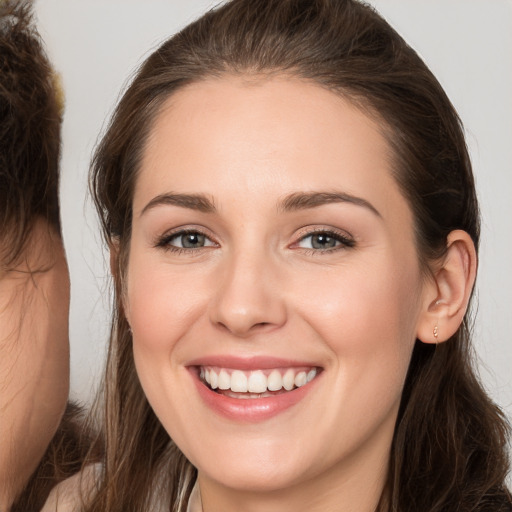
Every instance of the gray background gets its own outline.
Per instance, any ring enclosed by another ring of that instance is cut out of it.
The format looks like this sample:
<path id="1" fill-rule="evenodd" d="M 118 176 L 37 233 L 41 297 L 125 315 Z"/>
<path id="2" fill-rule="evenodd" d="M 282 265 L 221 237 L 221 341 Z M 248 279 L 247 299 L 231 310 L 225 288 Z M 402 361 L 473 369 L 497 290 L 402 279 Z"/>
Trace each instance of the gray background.
<path id="1" fill-rule="evenodd" d="M 64 118 L 61 196 L 64 236 L 70 266 L 72 287 L 70 336 L 72 397 L 89 403 L 98 382 L 104 360 L 109 327 L 110 296 L 107 259 L 101 243 L 96 218 L 86 194 L 88 166 L 92 150 L 126 81 L 143 58 L 164 39 L 215 3 L 207 0 L 154 0 L 145 2 L 130 0 L 39 0 L 36 4 L 40 30 L 54 64 L 61 74 L 66 94 L 66 113 Z M 512 38 L 512 0 L 372 0 L 374 5 L 421 55 L 445 88 L 464 121 L 475 171 L 483 215 L 483 239 L 477 288 L 479 307 L 475 328 L 476 349 L 481 362 L 480 373 L 490 394 L 512 417 L 512 200 Z"/>

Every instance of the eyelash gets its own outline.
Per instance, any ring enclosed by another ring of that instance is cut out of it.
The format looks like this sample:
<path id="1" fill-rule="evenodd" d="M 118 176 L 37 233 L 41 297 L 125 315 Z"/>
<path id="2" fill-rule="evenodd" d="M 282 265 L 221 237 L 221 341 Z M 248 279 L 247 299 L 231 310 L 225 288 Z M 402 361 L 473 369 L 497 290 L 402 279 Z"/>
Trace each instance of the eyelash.
<path id="1" fill-rule="evenodd" d="M 217 245 L 208 235 L 199 229 L 182 229 L 180 230 L 165 234 L 156 240 L 155 247 L 178 254 L 186 254 L 191 255 L 207 248 Z M 211 246 L 206 246 L 195 248 L 178 247 L 170 244 L 170 242 L 174 239 L 188 235 L 189 234 L 200 235 L 213 242 Z"/>
<path id="2" fill-rule="evenodd" d="M 356 246 L 355 240 L 346 233 L 342 233 L 334 230 L 324 229 L 315 229 L 306 233 L 296 242 L 292 246 L 296 246 L 308 238 L 317 235 L 324 235 L 327 237 L 333 239 L 340 244 L 334 247 L 325 249 L 303 248 L 302 249 L 306 255 L 310 256 L 311 255 L 315 256 L 329 254 L 335 252 L 352 248 Z"/>
<path id="3" fill-rule="evenodd" d="M 163 250 L 172 252 L 178 255 L 183 254 L 193 255 L 192 254 L 217 245 L 206 233 L 198 229 L 184 229 L 165 234 L 157 239 L 154 246 Z M 331 248 L 324 249 L 306 248 L 301 248 L 306 255 L 313 255 L 326 254 L 346 249 L 353 248 L 356 244 L 354 239 L 347 235 L 333 230 L 323 229 L 316 229 L 306 233 L 300 237 L 298 241 L 293 243 L 291 247 L 298 247 L 299 244 L 308 238 L 317 235 L 323 235 L 334 240 L 340 244 Z M 178 247 L 170 244 L 173 239 L 188 235 L 191 234 L 203 236 L 212 243 L 212 245 L 195 248 Z"/>

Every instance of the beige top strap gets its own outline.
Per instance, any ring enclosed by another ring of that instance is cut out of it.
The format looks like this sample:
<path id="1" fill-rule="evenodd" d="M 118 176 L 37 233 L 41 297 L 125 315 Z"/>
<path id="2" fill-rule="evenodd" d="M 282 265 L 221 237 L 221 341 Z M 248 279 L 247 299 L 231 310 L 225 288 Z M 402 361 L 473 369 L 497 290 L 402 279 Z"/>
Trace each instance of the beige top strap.
<path id="1" fill-rule="evenodd" d="M 196 482 L 191 493 L 187 508 L 187 512 L 203 512 L 201 498 L 199 486 L 196 480 Z"/>

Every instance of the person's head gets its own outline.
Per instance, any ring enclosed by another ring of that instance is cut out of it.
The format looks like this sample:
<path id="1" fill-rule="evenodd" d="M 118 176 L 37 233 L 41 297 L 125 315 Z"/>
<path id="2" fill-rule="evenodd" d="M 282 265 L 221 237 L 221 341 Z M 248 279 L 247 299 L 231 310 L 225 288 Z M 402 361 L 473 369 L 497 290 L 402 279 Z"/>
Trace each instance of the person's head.
<path id="1" fill-rule="evenodd" d="M 2 227 L 0 250 L 2 269 L 17 262 L 36 220 L 43 220 L 59 235 L 60 229 L 58 194 L 59 177 L 60 139 L 63 105 L 63 97 L 58 78 L 47 57 L 39 36 L 32 26 L 31 5 L 28 1 L 10 0 L 0 3 L 0 52 L 0 120 L 0 223 Z"/>
<path id="2" fill-rule="evenodd" d="M 114 466 L 117 452 L 134 460 L 128 471 L 116 475 L 118 485 L 132 485 L 131 500 L 147 491 L 151 470 L 144 481 L 136 465 L 146 464 L 154 473 L 173 449 L 158 420 L 207 482 L 248 491 L 276 491 L 322 481 L 320 475 L 363 471 L 360 461 L 383 469 L 369 486 L 380 493 L 387 478 L 388 498 L 396 508 L 412 499 L 424 510 L 433 489 L 455 501 L 460 498 L 448 473 L 461 483 L 477 460 L 487 478 L 480 491 L 502 482 L 505 463 L 492 466 L 482 458 L 487 449 L 500 453 L 504 437 L 499 417 L 472 376 L 469 355 L 467 313 L 476 271 L 476 250 L 479 238 L 479 215 L 471 167 L 459 118 L 438 82 L 411 48 L 372 8 L 352 0 L 235 0 L 213 10 L 166 42 L 148 58 L 123 96 L 93 161 L 92 188 L 111 256 L 116 291 L 115 318 L 107 377 L 107 413 L 117 430 L 107 429 L 107 450 Z M 245 389 L 256 393 L 282 385 L 300 388 L 269 397 L 230 398 L 209 388 Z M 183 485 L 172 488 L 176 499 L 192 479 L 191 465 L 175 454 L 174 472 Z M 469 439 L 481 435 L 474 461 L 461 437 L 464 424 L 481 421 L 485 435 L 473 424 L 466 432 Z M 425 492 L 416 486 L 422 468 Z M 122 482 L 137 474 L 137 484 Z M 427 473 L 434 462 L 436 475 Z"/>
<path id="3" fill-rule="evenodd" d="M 54 73 L 32 20 L 31 2 L 24 0 L 6 0 L 0 2 L 0 397 L 0 413 L 2 425 L 0 440 L 0 508 L 7 507 L 34 471 L 55 432 L 64 411 L 68 393 L 69 366 L 68 341 L 69 280 L 60 231 L 58 195 L 60 141 L 60 130 L 62 118 L 62 94 L 56 82 Z"/>

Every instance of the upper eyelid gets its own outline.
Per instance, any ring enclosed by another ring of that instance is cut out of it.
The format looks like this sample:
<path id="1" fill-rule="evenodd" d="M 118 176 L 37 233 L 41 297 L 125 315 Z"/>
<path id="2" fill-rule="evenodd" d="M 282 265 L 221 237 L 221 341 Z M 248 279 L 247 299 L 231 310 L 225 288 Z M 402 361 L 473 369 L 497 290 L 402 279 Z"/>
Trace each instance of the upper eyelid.
<path id="1" fill-rule="evenodd" d="M 212 239 L 216 238 L 208 228 L 192 225 L 184 225 L 176 228 L 169 229 L 160 235 L 159 234 L 159 238 L 176 236 L 185 233 L 198 233 Z"/>
<path id="2" fill-rule="evenodd" d="M 337 235 L 341 237 L 349 239 L 355 241 L 355 237 L 349 232 L 343 229 L 331 227 L 324 226 L 320 226 L 316 227 L 309 226 L 299 229 L 296 237 L 296 241 L 300 241 L 306 237 L 311 235 L 324 233 L 329 234 Z"/>
<path id="3" fill-rule="evenodd" d="M 155 237 L 152 246 L 157 247 L 167 243 L 174 238 L 178 237 L 181 235 L 189 233 L 197 233 L 203 235 L 216 245 L 220 245 L 218 241 L 214 236 L 210 234 L 210 230 L 203 228 L 205 227 L 191 226 L 185 226 L 187 225 L 174 228 L 169 230 Z"/>
<path id="4" fill-rule="evenodd" d="M 313 253 L 327 253 L 355 247 L 356 245 L 356 240 L 351 234 L 344 230 L 323 227 L 309 230 L 297 237 L 288 247 L 295 250 L 301 249 L 300 250 Z M 336 239 L 339 243 L 339 245 L 331 248 L 321 249 L 301 248 L 299 244 L 306 239 L 316 234 L 321 234 L 323 233 Z"/>

